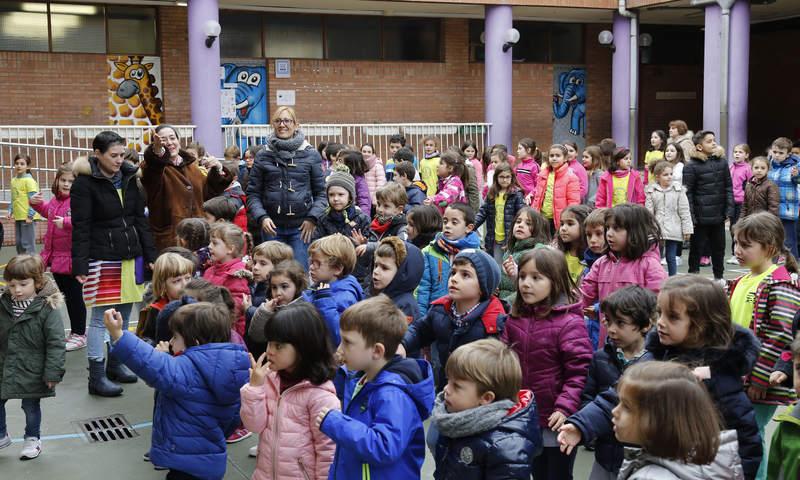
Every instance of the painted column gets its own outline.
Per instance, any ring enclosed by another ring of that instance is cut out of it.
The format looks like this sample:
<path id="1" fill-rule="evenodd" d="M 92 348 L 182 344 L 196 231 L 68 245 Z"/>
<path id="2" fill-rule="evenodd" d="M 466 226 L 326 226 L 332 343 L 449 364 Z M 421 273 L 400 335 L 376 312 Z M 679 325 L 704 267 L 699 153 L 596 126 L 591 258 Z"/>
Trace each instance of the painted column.
<path id="1" fill-rule="evenodd" d="M 630 30 L 631 26 L 630 19 L 615 13 L 613 19 L 613 43 L 615 47 L 612 59 L 612 137 L 618 145 L 623 146 L 627 145 L 629 137 L 630 125 L 630 42 Z"/>
<path id="2" fill-rule="evenodd" d="M 514 151 L 512 143 L 512 48 L 504 53 L 502 49 L 506 32 L 512 28 L 512 7 L 505 5 L 485 6 L 485 25 L 484 29 L 485 49 L 485 112 L 486 122 L 493 124 L 490 139 L 490 145 L 499 143 L 507 145 L 510 151 Z"/>
<path id="3" fill-rule="evenodd" d="M 203 28 L 208 20 L 219 21 L 219 9 L 217 0 L 189 0 L 188 8 L 189 73 L 192 123 L 196 125 L 195 139 L 204 145 L 209 153 L 222 158 L 223 146 L 221 124 L 220 75 L 220 39 L 216 40 L 210 48 L 205 45 L 206 35 Z"/>
<path id="4" fill-rule="evenodd" d="M 720 90 L 721 80 L 720 75 L 721 33 L 721 8 L 716 4 L 705 7 L 704 57 L 703 118 L 702 130 L 712 130 L 719 136 L 720 120 Z M 701 129 L 697 126 L 688 125 L 695 132 Z"/>
<path id="5" fill-rule="evenodd" d="M 748 126 L 747 122 L 748 112 L 749 66 L 750 30 L 750 4 L 748 0 L 738 0 L 731 9 L 729 83 L 729 120 L 728 137 L 729 145 L 724 145 L 730 157 L 733 147 L 738 144 L 747 143 Z"/>

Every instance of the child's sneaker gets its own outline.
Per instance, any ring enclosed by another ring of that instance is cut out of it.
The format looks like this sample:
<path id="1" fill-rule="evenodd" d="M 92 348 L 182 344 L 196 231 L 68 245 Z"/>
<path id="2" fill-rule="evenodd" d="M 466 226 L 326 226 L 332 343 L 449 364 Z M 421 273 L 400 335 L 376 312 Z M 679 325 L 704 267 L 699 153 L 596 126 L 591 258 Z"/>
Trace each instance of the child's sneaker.
<path id="1" fill-rule="evenodd" d="M 6 433 L 3 437 L 0 437 L 0 449 L 6 448 L 6 447 L 10 446 L 12 442 L 11 441 L 10 435 Z"/>
<path id="2" fill-rule="evenodd" d="M 699 264 L 702 267 L 707 267 L 711 265 L 711 258 L 707 256 L 701 256 Z"/>
<path id="3" fill-rule="evenodd" d="M 251 436 L 253 434 L 247 430 L 241 425 L 225 440 L 229 444 L 237 443 Z"/>
<path id="4" fill-rule="evenodd" d="M 252 457 L 257 457 L 258 453 L 258 445 L 255 445 L 249 449 L 249 456 Z"/>
<path id="5" fill-rule="evenodd" d="M 87 339 L 86 335 L 71 334 L 67 338 L 65 342 L 65 350 L 68 352 L 82 349 L 86 347 L 87 343 Z"/>
<path id="6" fill-rule="evenodd" d="M 667 261 L 666 258 L 662 258 L 661 261 L 661 265 L 665 266 L 667 265 Z"/>
<path id="7" fill-rule="evenodd" d="M 682 258 L 680 257 L 676 257 L 676 266 L 682 266 Z"/>
<path id="8" fill-rule="evenodd" d="M 735 256 L 731 256 L 727 261 L 726 263 L 728 264 L 735 265 L 739 265 L 739 261 L 738 260 Z"/>
<path id="9" fill-rule="evenodd" d="M 26 437 L 24 440 L 23 448 L 20 455 L 20 460 L 28 460 L 37 458 L 40 454 L 42 449 L 41 441 L 39 438 L 31 437 Z"/>

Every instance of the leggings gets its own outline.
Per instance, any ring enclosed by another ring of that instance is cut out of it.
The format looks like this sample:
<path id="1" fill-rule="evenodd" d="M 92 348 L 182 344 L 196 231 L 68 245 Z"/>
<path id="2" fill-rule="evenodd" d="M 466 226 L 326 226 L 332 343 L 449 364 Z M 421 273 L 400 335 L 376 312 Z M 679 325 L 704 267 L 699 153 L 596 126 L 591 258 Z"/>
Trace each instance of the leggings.
<path id="1" fill-rule="evenodd" d="M 58 287 L 64 295 L 67 309 L 70 321 L 71 333 L 78 335 L 85 335 L 86 331 L 86 308 L 83 298 L 82 285 L 71 275 L 53 273 L 53 277 Z"/>
<path id="2" fill-rule="evenodd" d="M 559 447 L 544 447 L 541 454 L 533 460 L 533 476 L 535 480 L 572 480 L 573 467 L 577 449 L 574 449 L 570 455 L 566 455 L 561 452 Z"/>

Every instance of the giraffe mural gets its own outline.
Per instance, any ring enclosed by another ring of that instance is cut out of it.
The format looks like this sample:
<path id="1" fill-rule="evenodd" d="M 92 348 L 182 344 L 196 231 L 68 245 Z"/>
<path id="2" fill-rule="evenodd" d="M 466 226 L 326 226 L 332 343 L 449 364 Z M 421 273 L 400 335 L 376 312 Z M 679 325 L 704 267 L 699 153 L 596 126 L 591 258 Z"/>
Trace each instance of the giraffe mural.
<path id="1" fill-rule="evenodd" d="M 113 125 L 146 126 L 151 125 L 155 126 L 164 122 L 164 114 L 163 101 L 161 93 L 161 78 L 160 57 L 133 55 L 129 56 L 107 56 L 108 72 L 107 80 L 109 96 L 108 102 L 109 114 L 109 123 Z M 147 130 L 140 139 L 130 139 L 129 147 L 141 151 L 149 142 L 150 131 Z"/>

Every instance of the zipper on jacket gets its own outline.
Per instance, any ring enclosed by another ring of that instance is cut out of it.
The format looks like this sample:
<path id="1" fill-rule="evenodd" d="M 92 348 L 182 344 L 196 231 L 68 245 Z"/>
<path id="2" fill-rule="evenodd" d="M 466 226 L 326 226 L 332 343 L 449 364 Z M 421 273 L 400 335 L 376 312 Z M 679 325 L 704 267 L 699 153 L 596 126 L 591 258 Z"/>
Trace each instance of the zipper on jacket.
<path id="1" fill-rule="evenodd" d="M 272 478 L 275 480 L 280 480 L 277 471 L 277 465 L 276 458 L 278 447 L 278 442 L 277 442 L 279 430 L 278 426 L 279 424 L 281 402 L 285 394 L 302 385 L 296 385 L 289 388 L 282 393 L 280 393 L 276 404 L 275 414 L 274 416 L 275 420 L 273 425 L 272 466 Z M 280 384 L 278 384 L 278 391 L 280 391 Z M 300 462 L 299 457 L 297 462 Z"/>
<path id="2" fill-rule="evenodd" d="M 297 462 L 301 472 L 304 480 L 311 480 L 311 479 L 306 470 L 305 466 L 302 462 L 301 458 L 297 458 Z"/>

